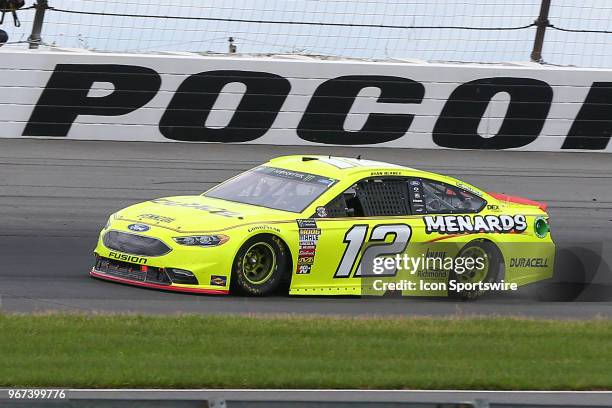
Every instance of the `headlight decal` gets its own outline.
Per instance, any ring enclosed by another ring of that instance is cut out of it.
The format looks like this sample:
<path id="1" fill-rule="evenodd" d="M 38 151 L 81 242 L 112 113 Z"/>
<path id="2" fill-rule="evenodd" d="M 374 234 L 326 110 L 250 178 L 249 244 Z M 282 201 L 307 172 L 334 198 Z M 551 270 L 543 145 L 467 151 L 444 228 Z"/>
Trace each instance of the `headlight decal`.
<path id="1" fill-rule="evenodd" d="M 221 245 L 229 240 L 229 237 L 225 235 L 200 235 L 198 236 L 174 237 L 174 241 L 181 245 L 190 246 L 195 246 L 208 247 Z"/>

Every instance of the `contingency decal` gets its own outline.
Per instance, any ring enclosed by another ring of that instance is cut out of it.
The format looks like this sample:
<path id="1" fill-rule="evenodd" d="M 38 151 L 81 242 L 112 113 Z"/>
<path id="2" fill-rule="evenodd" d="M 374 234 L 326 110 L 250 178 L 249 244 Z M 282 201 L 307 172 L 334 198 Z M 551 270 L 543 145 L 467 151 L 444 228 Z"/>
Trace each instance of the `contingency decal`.
<path id="1" fill-rule="evenodd" d="M 525 215 L 516 215 L 512 216 L 506 215 L 489 215 L 483 216 L 477 215 L 472 218 L 467 215 L 445 215 L 443 216 L 425 216 L 424 218 L 426 229 L 426 233 L 430 234 L 435 232 L 443 234 L 464 233 L 500 233 L 523 232 L 528 228 Z"/>
<path id="2" fill-rule="evenodd" d="M 227 277 L 225 276 L 215 275 L 211 275 L 210 284 L 210 285 L 215 286 L 226 286 L 227 282 Z"/>
<path id="3" fill-rule="evenodd" d="M 299 239 L 298 254 L 296 274 L 309 274 L 315 259 L 316 252 L 316 248 L 321 231 L 318 227 L 315 219 L 297 219 Z"/>
<path id="4" fill-rule="evenodd" d="M 298 265 L 296 270 L 296 274 L 310 274 L 311 269 L 311 265 Z"/>
<path id="5" fill-rule="evenodd" d="M 422 183 L 420 179 L 414 179 L 409 181 L 409 194 L 411 207 L 414 214 L 421 214 L 425 213 L 426 209 L 425 204 Z"/>
<path id="6" fill-rule="evenodd" d="M 316 220 L 314 219 L 297 219 L 298 228 L 301 229 L 308 229 L 317 228 Z"/>

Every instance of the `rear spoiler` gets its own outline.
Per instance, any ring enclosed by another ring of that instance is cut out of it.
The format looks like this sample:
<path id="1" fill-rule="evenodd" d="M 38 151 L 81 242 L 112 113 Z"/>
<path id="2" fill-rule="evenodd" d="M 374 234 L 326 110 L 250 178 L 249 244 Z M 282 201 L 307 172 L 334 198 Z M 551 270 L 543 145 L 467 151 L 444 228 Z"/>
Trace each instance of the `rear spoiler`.
<path id="1" fill-rule="evenodd" d="M 531 200 L 521 197 L 513 196 L 501 193 L 496 193 L 488 192 L 488 194 L 498 200 L 508 202 L 525 205 L 535 206 L 539 208 L 543 211 L 546 211 L 547 207 L 546 203 Z"/>

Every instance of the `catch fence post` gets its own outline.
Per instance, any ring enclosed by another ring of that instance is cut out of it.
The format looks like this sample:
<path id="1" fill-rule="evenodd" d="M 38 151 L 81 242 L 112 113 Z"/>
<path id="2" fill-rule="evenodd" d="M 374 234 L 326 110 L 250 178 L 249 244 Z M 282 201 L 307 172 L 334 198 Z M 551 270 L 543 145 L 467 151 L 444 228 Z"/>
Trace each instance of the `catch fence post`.
<path id="1" fill-rule="evenodd" d="M 34 5 L 35 9 L 35 13 L 31 35 L 28 37 L 29 49 L 37 49 L 42 42 L 41 34 L 46 10 L 48 7 L 48 0 L 38 0 L 36 4 Z"/>
<path id="2" fill-rule="evenodd" d="M 549 24 L 548 18 L 551 0 L 542 0 L 539 14 L 538 19 L 534 22 L 537 28 L 532 52 L 531 55 L 531 61 L 539 63 L 543 63 L 542 55 L 542 51 L 546 29 Z"/>

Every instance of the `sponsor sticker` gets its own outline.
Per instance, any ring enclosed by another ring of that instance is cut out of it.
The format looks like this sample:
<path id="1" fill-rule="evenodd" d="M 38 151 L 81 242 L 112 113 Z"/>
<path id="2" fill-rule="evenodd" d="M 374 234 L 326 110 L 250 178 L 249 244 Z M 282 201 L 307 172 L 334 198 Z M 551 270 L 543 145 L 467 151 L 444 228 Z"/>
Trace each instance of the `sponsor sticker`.
<path id="1" fill-rule="evenodd" d="M 414 214 L 422 214 L 426 212 L 426 208 L 423 199 L 424 198 L 421 180 L 415 180 L 410 180 L 409 185 L 409 195 L 411 207 Z"/>
<path id="2" fill-rule="evenodd" d="M 268 174 L 278 177 L 302 182 L 313 183 L 318 183 L 330 186 L 336 182 L 337 180 L 329 178 L 308 173 L 306 173 L 279 168 L 265 166 L 261 166 L 254 170 L 254 171 L 259 173 Z"/>
<path id="3" fill-rule="evenodd" d="M 427 216 L 423 217 L 425 224 L 427 234 L 435 233 L 446 234 L 469 233 L 504 233 L 523 232 L 528 228 L 525 215 L 488 215 L 484 216 L 478 215 L 471 217 L 467 215 L 445 215 L 443 216 Z"/>
<path id="4" fill-rule="evenodd" d="M 302 257 L 298 257 L 298 265 L 312 265 L 314 262 L 314 256 L 300 256 Z"/>
<path id="5" fill-rule="evenodd" d="M 215 286 L 226 286 L 227 281 L 227 277 L 225 276 L 215 275 L 211 275 L 210 281 L 210 285 Z"/>
<path id="6" fill-rule="evenodd" d="M 316 229 L 317 227 L 316 220 L 314 219 L 300 219 L 296 220 L 299 228 L 303 228 Z"/>
<path id="7" fill-rule="evenodd" d="M 297 220 L 298 226 L 299 241 L 298 254 L 298 258 L 297 262 L 298 266 L 310 266 L 314 263 L 317 242 L 321 233 L 321 229 L 317 227 L 316 220 L 312 219 L 305 219 L 301 220 Z M 310 268 L 307 272 L 301 272 L 302 273 L 310 273 Z M 299 272 L 295 272 L 299 274 Z"/>
<path id="8" fill-rule="evenodd" d="M 296 269 L 296 274 L 310 274 L 311 269 L 311 265 L 298 265 Z"/>
<path id="9" fill-rule="evenodd" d="M 321 218 L 325 218 L 329 216 L 328 211 L 326 207 L 321 206 L 316 208 L 316 212 L 317 216 Z"/>
<path id="10" fill-rule="evenodd" d="M 315 251 L 314 246 L 311 250 L 311 248 L 307 248 L 301 247 L 299 250 L 298 256 L 301 257 L 307 256 L 314 257 L 315 253 Z"/>
<path id="11" fill-rule="evenodd" d="M 510 263 L 510 267 L 525 268 L 544 268 L 548 267 L 548 258 L 511 258 Z"/>
<path id="12" fill-rule="evenodd" d="M 308 228 L 303 228 L 299 230 L 299 233 L 303 235 L 320 235 L 321 233 L 321 229 L 315 228 L 314 229 Z"/>

